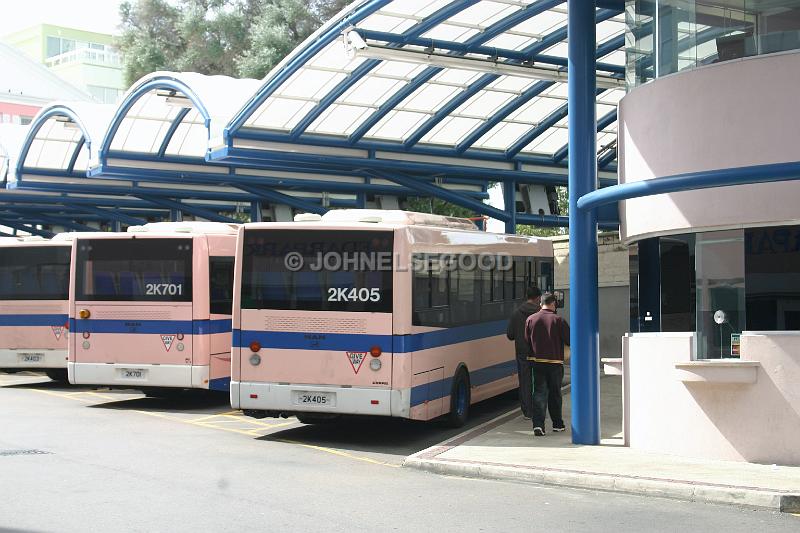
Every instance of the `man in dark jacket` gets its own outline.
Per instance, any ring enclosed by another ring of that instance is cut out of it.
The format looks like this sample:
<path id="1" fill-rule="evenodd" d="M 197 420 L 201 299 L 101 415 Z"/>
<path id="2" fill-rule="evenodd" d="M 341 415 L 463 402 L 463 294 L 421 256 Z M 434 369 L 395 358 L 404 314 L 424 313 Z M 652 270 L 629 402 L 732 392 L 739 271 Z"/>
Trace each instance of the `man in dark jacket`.
<path id="1" fill-rule="evenodd" d="M 530 316 L 526 321 L 524 337 L 529 344 L 532 354 L 529 358 L 533 372 L 533 401 L 532 420 L 534 436 L 544 436 L 545 416 L 548 409 L 555 432 L 565 431 L 565 426 L 562 414 L 562 404 L 561 389 L 564 372 L 564 344 L 569 345 L 570 333 L 568 323 L 556 314 L 556 296 L 548 292 L 542 298 L 542 307 L 540 311 Z"/>
<path id="2" fill-rule="evenodd" d="M 540 310 L 541 291 L 535 286 L 529 286 L 526 292 L 527 300 L 514 311 L 509 321 L 507 329 L 507 339 L 515 341 L 516 358 L 518 369 L 520 406 L 525 418 L 530 419 L 532 415 L 532 396 L 533 392 L 531 367 L 528 359 L 532 354 L 529 343 L 525 339 L 524 333 L 526 321 L 528 317 Z"/>

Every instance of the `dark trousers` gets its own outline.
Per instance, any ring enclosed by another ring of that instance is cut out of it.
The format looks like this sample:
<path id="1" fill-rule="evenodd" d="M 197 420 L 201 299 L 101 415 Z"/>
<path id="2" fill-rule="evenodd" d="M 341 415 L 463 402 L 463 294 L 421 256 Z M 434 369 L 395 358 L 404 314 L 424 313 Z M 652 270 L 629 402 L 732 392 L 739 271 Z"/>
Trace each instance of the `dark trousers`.
<path id="1" fill-rule="evenodd" d="M 517 357 L 518 374 L 519 382 L 519 393 L 520 405 L 522 412 L 525 417 L 532 417 L 533 390 L 532 373 L 530 362 L 525 359 L 521 359 Z"/>
<path id="2" fill-rule="evenodd" d="M 562 415 L 562 400 L 561 389 L 564 372 L 563 364 L 531 362 L 533 381 L 533 402 L 532 421 L 533 427 L 539 427 L 544 429 L 545 415 L 548 410 L 554 427 L 565 427 Z"/>

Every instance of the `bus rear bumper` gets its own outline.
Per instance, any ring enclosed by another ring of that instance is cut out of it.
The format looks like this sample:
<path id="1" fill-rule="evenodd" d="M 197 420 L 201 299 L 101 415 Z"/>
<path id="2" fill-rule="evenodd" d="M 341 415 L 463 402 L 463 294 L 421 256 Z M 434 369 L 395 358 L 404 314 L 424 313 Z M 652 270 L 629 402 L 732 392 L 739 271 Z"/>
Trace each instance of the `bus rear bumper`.
<path id="1" fill-rule="evenodd" d="M 67 366 L 69 382 L 73 384 L 118 386 L 130 388 L 167 387 L 209 389 L 209 367 L 202 365 L 198 366 L 186 365 L 161 365 L 130 363 L 79 363 L 69 362 Z"/>
<path id="2" fill-rule="evenodd" d="M 266 412 L 265 416 L 291 415 L 297 413 L 320 413 L 348 415 L 361 415 L 409 417 L 409 391 L 385 389 L 331 386 L 327 385 L 278 384 L 274 383 L 231 381 L 231 399 L 232 407 L 248 411 Z M 323 396 L 331 403 L 324 405 L 302 402 L 304 396 L 318 397 Z"/>
<path id="3" fill-rule="evenodd" d="M 62 369 L 67 368 L 67 349 L 0 349 L 0 369 L 28 369 L 32 370 L 43 369 Z"/>

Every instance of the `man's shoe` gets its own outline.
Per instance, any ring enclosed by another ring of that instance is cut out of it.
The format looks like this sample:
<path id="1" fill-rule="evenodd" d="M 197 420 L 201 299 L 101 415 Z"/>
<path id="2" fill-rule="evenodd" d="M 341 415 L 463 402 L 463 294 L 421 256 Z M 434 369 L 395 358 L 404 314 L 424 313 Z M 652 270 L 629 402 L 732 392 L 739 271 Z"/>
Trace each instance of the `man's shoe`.
<path id="1" fill-rule="evenodd" d="M 564 425 L 560 426 L 554 426 L 553 429 L 554 432 L 564 432 L 566 429 Z"/>
<path id="2" fill-rule="evenodd" d="M 523 419 L 526 420 L 531 420 L 531 417 L 527 415 L 523 415 Z"/>
<path id="3" fill-rule="evenodd" d="M 544 436 L 545 434 L 545 432 L 543 428 L 539 427 L 534 427 L 533 430 L 534 436 Z"/>

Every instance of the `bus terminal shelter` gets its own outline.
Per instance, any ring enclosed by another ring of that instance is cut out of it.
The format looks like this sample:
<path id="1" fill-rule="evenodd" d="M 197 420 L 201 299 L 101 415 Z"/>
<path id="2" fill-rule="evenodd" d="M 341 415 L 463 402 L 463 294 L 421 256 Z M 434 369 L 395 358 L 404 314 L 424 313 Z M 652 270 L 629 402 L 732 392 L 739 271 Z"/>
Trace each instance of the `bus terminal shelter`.
<path id="1" fill-rule="evenodd" d="M 619 228 L 624 242 L 637 246 L 635 308 L 621 366 L 626 386 L 626 434 L 629 445 L 711 457 L 722 446 L 737 460 L 798 462 L 797 450 L 772 445 L 768 429 L 743 444 L 728 426 L 741 414 L 719 406 L 720 397 L 734 403 L 764 405 L 774 422 L 782 412 L 800 413 L 800 397 L 796 395 L 800 354 L 791 342 L 796 295 L 762 289 L 761 310 L 779 306 L 780 319 L 768 324 L 781 334 L 745 331 L 747 290 L 731 280 L 748 277 L 722 272 L 711 277 L 697 277 L 718 255 L 706 255 L 706 264 L 697 263 L 699 235 L 754 227 L 771 227 L 770 244 L 776 232 L 791 255 L 798 211 L 789 198 L 796 197 L 799 166 L 786 141 L 796 132 L 788 96 L 796 82 L 798 48 L 792 1 L 749 10 L 729 5 L 736 2 L 639 1 L 639 0 L 360 0 L 341 12 L 288 56 L 263 80 L 235 80 L 187 73 L 154 73 L 138 81 L 115 109 L 79 110 L 67 104 L 47 108 L 35 120 L 16 162 L 16 178 L 2 194 L 0 224 L 25 229 L 38 222 L 32 213 L 42 204 L 59 207 L 38 221 L 78 230 L 88 226 L 75 220 L 106 219 L 116 229 L 155 216 L 177 219 L 185 215 L 218 221 L 236 220 L 231 214 L 247 211 L 251 220 L 285 220 L 294 210 L 319 213 L 333 207 L 401 208 L 406 197 L 438 198 L 504 222 L 508 233 L 519 224 L 570 227 L 570 317 L 572 358 L 572 442 L 597 445 L 600 441 L 597 228 Z M 692 235 L 694 290 L 687 298 L 703 304 L 687 309 L 689 326 L 676 349 L 665 306 L 669 270 L 664 251 L 676 235 Z M 555 186 L 569 187 L 569 217 L 546 201 Z M 660 393 L 673 400 L 657 424 L 647 422 Z M 484 203 L 490 183 L 501 183 L 504 209 Z M 647 366 L 646 353 L 683 354 L 674 360 L 665 355 L 657 373 Z M 777 422 L 787 443 L 799 441 L 798 424 Z M 765 89 L 744 80 L 778 80 Z M 770 112 L 757 111 L 754 102 L 769 103 Z M 668 432 L 682 428 L 680 445 Z M 706 419 L 700 415 L 716 409 L 724 412 Z M 754 199 L 759 209 L 741 209 Z M 731 119 L 726 107 L 742 111 Z M 754 99 L 753 94 L 769 93 L 770 98 Z"/>

